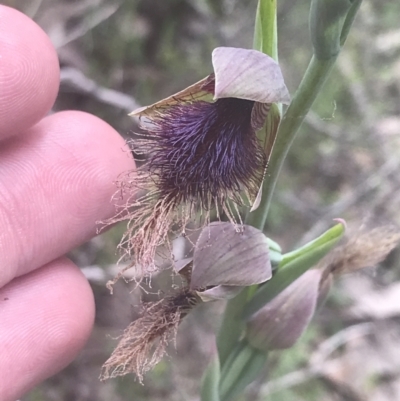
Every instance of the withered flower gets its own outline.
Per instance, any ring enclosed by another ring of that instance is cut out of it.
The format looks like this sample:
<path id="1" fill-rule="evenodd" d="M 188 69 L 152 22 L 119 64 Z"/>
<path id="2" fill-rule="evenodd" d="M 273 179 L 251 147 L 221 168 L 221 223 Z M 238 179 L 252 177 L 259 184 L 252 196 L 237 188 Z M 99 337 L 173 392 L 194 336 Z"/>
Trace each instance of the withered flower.
<path id="1" fill-rule="evenodd" d="M 121 245 L 133 259 L 131 266 L 138 266 L 143 275 L 149 275 L 156 270 L 154 261 L 157 247 L 165 243 L 172 228 L 176 235 L 185 234 L 185 227 L 190 219 L 197 218 L 204 224 L 209 223 L 211 211 L 217 219 L 224 213 L 233 224 L 240 222 L 238 206 L 253 205 L 265 172 L 267 157 L 255 133 L 262 127 L 272 103 L 289 103 L 289 96 L 279 65 L 269 56 L 254 50 L 221 47 L 215 49 L 212 54 L 214 73 L 180 92 L 152 105 L 136 110 L 130 114 L 141 117 L 141 137 L 132 145 L 135 153 L 147 155 L 147 162 L 135 172 L 127 173 L 120 181 L 120 186 L 129 198 L 125 209 L 111 221 L 129 220 L 129 227 Z M 138 199 L 135 195 L 139 188 L 146 193 Z"/>
<path id="2" fill-rule="evenodd" d="M 325 275 L 331 274 L 336 276 L 357 271 L 369 267 L 374 267 L 384 260 L 391 251 L 397 246 L 400 241 L 400 232 L 397 227 L 390 225 L 385 225 L 371 229 L 361 228 L 350 236 L 345 243 L 336 248 L 330 253 L 319 263 L 319 267 L 325 269 Z"/>
<path id="3" fill-rule="evenodd" d="M 261 231 L 250 226 L 244 226 L 242 232 L 237 232 L 231 223 L 215 222 L 204 228 L 197 242 L 194 253 L 193 258 L 183 260 L 176 264 L 176 271 L 186 280 L 186 285 L 174 295 L 165 298 L 157 302 L 145 304 L 141 317 L 128 326 L 113 353 L 103 366 L 102 380 L 134 372 L 141 382 L 144 374 L 160 361 L 166 351 L 166 347 L 176 333 L 177 328 L 183 317 L 187 315 L 194 306 L 202 302 L 223 299 L 229 299 L 235 295 L 245 286 L 261 283 L 271 278 L 272 272 L 269 257 L 268 240 Z"/>

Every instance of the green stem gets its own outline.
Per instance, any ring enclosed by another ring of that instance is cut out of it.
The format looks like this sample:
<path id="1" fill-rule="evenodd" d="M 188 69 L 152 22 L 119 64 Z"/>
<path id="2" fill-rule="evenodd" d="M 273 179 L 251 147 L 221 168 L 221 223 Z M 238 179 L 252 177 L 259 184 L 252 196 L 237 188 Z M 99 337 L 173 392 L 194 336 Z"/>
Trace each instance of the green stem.
<path id="1" fill-rule="evenodd" d="M 226 365 L 221 371 L 219 392 L 220 394 L 220 401 L 230 401 L 234 399 L 239 395 L 242 394 L 246 387 L 256 379 L 265 364 L 267 357 L 266 353 L 254 348 L 245 340 L 244 340 L 236 344 L 236 346 L 232 351 L 226 363 Z"/>
<path id="2" fill-rule="evenodd" d="M 244 321 L 242 317 L 244 306 L 246 305 L 248 298 L 248 292 L 250 287 L 243 289 L 237 296 L 229 301 L 224 312 L 222 323 L 217 336 L 217 345 L 220 363 L 221 367 L 223 367 L 232 350 L 234 349 L 242 334 L 244 329 Z"/>
<path id="3" fill-rule="evenodd" d="M 331 58 L 327 60 L 320 60 L 313 56 L 297 91 L 296 92 L 290 105 L 283 116 L 271 157 L 267 174 L 264 181 L 263 188 L 262 201 L 258 209 L 251 213 L 247 219 L 246 223 L 261 229 L 264 227 L 274 191 L 283 163 L 304 119 L 318 95 L 321 88 L 329 75 L 336 60 L 337 56 Z"/>
<path id="4" fill-rule="evenodd" d="M 353 0 L 352 5 L 348 13 L 344 22 L 343 27 L 341 34 L 340 41 L 340 45 L 343 46 L 346 40 L 357 13 L 361 5 L 362 1 L 363 0 Z"/>
<path id="5" fill-rule="evenodd" d="M 218 355 L 212 361 L 208 366 L 202 379 L 201 390 L 201 401 L 220 401 L 219 389 L 220 381 L 220 365 Z"/>

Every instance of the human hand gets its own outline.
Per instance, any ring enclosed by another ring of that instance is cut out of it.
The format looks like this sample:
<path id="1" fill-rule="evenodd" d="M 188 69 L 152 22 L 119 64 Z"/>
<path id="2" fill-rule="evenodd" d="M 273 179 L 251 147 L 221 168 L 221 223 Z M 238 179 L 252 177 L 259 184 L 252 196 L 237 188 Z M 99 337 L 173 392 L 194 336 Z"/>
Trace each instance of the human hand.
<path id="1" fill-rule="evenodd" d="M 62 112 L 44 117 L 51 108 L 57 94 L 59 82 L 59 67 L 56 53 L 45 33 L 30 19 L 14 9 L 0 5 L 0 401 L 14 401 L 24 393 L 71 362 L 88 339 L 94 319 L 94 301 L 90 287 L 78 268 L 62 255 L 95 235 L 96 221 L 113 216 L 114 207 L 110 200 L 115 190 L 113 182 L 120 173 L 133 168 L 133 162 L 123 150 L 124 141 L 109 125 L 92 115 L 74 111 Z"/>

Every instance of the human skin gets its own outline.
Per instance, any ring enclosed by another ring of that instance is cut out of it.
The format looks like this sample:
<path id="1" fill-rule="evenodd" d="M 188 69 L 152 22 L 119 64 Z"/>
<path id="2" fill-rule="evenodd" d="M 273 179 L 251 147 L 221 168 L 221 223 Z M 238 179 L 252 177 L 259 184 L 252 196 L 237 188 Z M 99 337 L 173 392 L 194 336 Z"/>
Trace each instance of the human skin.
<path id="1" fill-rule="evenodd" d="M 14 401 L 42 381 L 60 370 L 72 361 L 88 339 L 94 320 L 94 299 L 89 285 L 79 269 L 63 255 L 96 234 L 97 221 L 111 217 L 116 209 L 110 199 L 115 191 L 114 181 L 120 173 L 134 168 L 134 162 L 124 148 L 124 141 L 112 127 L 93 115 L 75 111 L 66 111 L 46 116 L 51 108 L 57 95 L 59 83 L 59 67 L 57 55 L 46 34 L 29 18 L 16 10 L 0 5 L 0 401 Z"/>

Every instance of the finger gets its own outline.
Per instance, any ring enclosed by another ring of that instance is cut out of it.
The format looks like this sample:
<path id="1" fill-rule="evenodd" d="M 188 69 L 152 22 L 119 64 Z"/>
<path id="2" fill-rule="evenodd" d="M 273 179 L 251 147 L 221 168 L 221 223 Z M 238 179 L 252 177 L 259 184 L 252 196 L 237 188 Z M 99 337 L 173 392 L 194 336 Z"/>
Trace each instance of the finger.
<path id="1" fill-rule="evenodd" d="M 120 135 L 103 121 L 89 114 L 71 111 L 58 113 L 47 117 L 24 134 L 5 141 L 0 149 L 0 287 L 18 275 L 24 274 L 53 260 L 95 235 L 98 221 L 112 216 L 116 213 L 114 203 L 111 199 L 116 190 L 115 181 L 120 173 L 134 168 L 134 163 Z"/>
<path id="2" fill-rule="evenodd" d="M 94 319 L 94 304 L 93 295 L 89 285 L 80 271 L 73 263 L 66 259 L 59 259 L 29 274 L 14 280 L 0 290 L 0 319 L 1 323 L 0 338 L 1 349 L 0 356 L 0 397 L 1 401 L 14 401 L 37 384 L 60 370 L 72 361 L 86 342 L 90 334 Z"/>
<path id="3" fill-rule="evenodd" d="M 25 15 L 14 9 L 0 5 L 0 53 L 1 57 L 0 68 L 0 139 L 20 133 L 39 121 L 51 108 L 57 95 L 59 83 L 59 65 L 56 52 L 49 39 L 41 28 Z"/>

